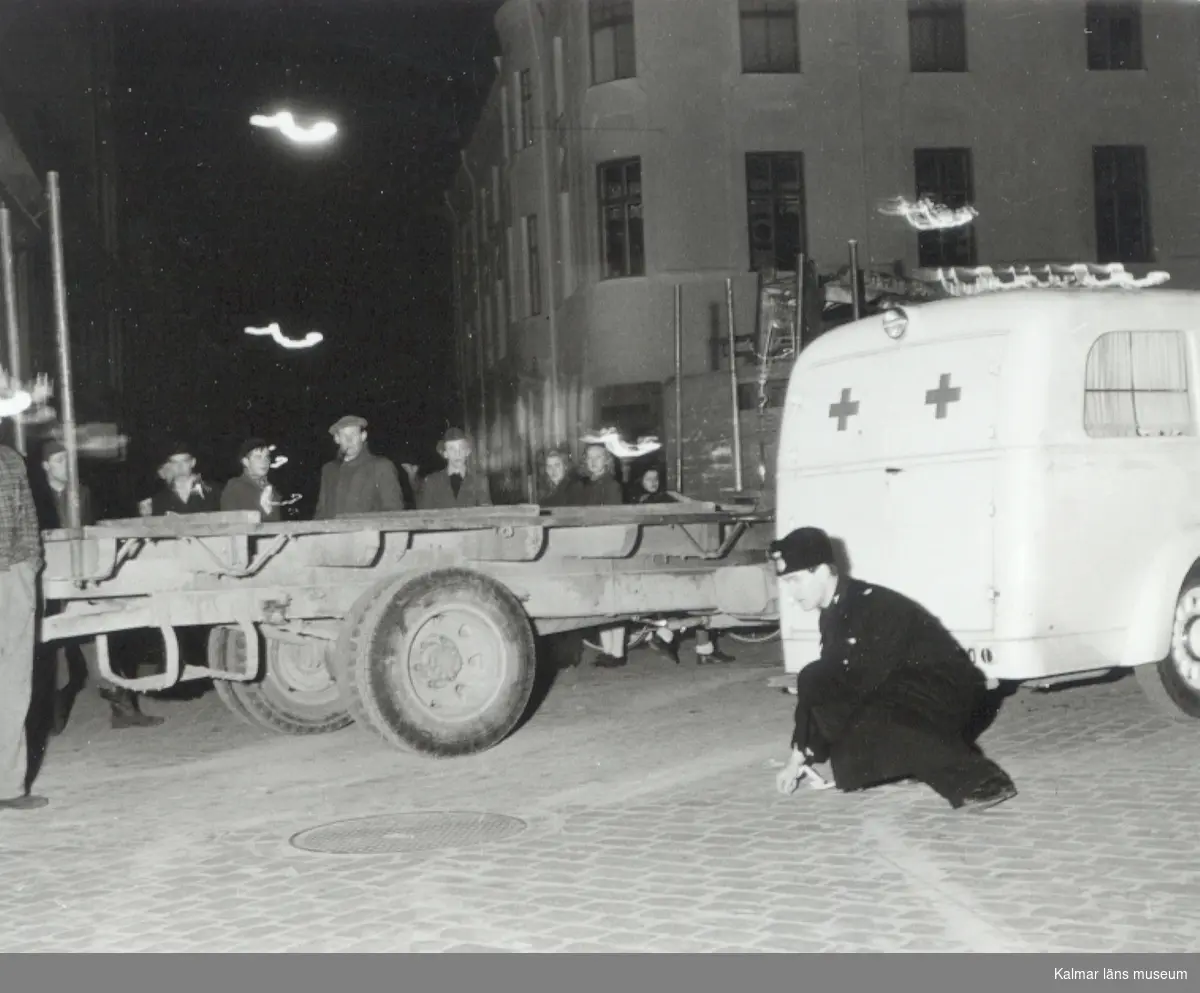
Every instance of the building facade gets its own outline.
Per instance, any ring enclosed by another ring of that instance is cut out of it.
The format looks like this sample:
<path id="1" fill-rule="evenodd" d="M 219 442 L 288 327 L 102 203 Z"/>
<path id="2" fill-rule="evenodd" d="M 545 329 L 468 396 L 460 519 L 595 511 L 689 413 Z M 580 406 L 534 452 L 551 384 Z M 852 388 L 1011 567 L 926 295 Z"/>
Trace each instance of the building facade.
<path id="1" fill-rule="evenodd" d="M 111 108 L 115 46 L 111 22 L 98 12 L 64 4 L 61 8 L 14 5 L 0 13 L 0 193 L 13 218 L 17 291 L 23 375 L 45 372 L 57 377 L 49 223 L 45 184 L 48 171 L 59 173 L 64 236 L 64 259 L 77 410 L 80 419 L 116 420 L 120 413 L 123 332 L 117 170 Z M 3 344 L 4 364 L 11 364 Z"/>
<path id="2" fill-rule="evenodd" d="M 800 252 L 827 270 L 845 264 L 848 239 L 858 240 L 860 265 L 904 271 L 930 266 L 1118 260 L 1134 271 L 1167 270 L 1175 286 L 1200 286 L 1200 191 L 1190 167 L 1200 151 L 1199 5 L 1156 0 L 531 0 L 508 0 L 497 13 L 498 74 L 448 198 L 455 225 L 456 328 L 466 412 L 490 471 L 520 483 L 547 444 L 576 445 L 582 431 L 615 424 L 628 434 L 674 435 L 676 286 L 681 300 L 683 407 L 713 406 L 713 390 L 728 379 L 726 280 L 732 280 L 735 332 L 754 330 L 760 276 L 793 270 Z M 879 209 L 889 198 L 922 196 L 979 211 L 972 225 L 923 233 Z M 728 443 L 709 439 L 706 459 L 727 459 Z M 745 475 L 754 475 L 754 441 L 742 446 Z M 752 357 L 736 371 L 749 384 L 758 374 Z M 686 412 L 681 441 L 690 444 Z"/>

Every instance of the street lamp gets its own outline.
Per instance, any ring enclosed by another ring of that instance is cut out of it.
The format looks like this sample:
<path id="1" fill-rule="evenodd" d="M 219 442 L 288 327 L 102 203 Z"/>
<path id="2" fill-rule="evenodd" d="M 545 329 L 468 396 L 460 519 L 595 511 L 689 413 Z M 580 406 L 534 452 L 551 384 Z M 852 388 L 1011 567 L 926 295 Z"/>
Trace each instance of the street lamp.
<path id="1" fill-rule="evenodd" d="M 338 133 L 337 124 L 328 120 L 319 120 L 305 127 L 296 122 L 293 114 L 287 110 L 270 115 L 258 114 L 251 116 L 249 122 L 252 126 L 276 130 L 290 142 L 300 145 L 317 145 L 329 143 Z"/>

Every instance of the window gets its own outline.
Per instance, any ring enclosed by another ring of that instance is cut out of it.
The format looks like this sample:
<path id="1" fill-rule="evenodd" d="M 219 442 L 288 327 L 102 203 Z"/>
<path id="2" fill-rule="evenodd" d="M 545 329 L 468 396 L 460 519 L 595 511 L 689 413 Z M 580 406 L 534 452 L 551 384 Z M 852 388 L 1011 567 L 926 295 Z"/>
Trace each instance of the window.
<path id="1" fill-rule="evenodd" d="M 1195 435 L 1188 382 L 1186 343 L 1182 333 L 1175 331 L 1116 331 L 1100 336 L 1089 350 L 1085 373 L 1084 427 L 1091 437 L 1150 437 Z"/>
<path id="2" fill-rule="evenodd" d="M 758 382 L 738 384 L 738 407 L 740 411 L 755 411 L 759 410 L 760 390 Z M 785 405 L 788 379 L 774 379 L 767 382 L 765 391 L 766 397 L 766 408 L 779 408 Z"/>
<path id="3" fill-rule="evenodd" d="M 589 0 L 589 18 L 591 39 L 592 83 L 598 84 L 624 78 L 634 78 L 636 70 L 633 0 Z"/>
<path id="4" fill-rule="evenodd" d="M 520 138 L 522 147 L 529 147 L 535 143 L 536 137 L 533 125 L 533 98 L 532 91 L 531 70 L 527 69 L 521 71 L 519 75 L 520 109 Z"/>
<path id="5" fill-rule="evenodd" d="M 963 0 L 909 0 L 908 12 L 911 72 L 967 72 L 965 17 Z"/>
<path id="6" fill-rule="evenodd" d="M 600 426 L 617 428 L 622 438 L 632 441 L 640 437 L 653 436 L 662 437 L 663 387 L 659 381 L 625 384 L 596 389 L 595 397 L 595 410 Z"/>
<path id="7" fill-rule="evenodd" d="M 942 149 L 917 149 L 914 154 L 917 198 L 928 197 L 941 205 L 954 208 L 970 205 L 974 198 L 971 155 L 970 149 L 946 148 Z M 972 266 L 976 264 L 976 249 L 974 227 L 970 224 L 956 228 L 943 230 L 922 231 L 918 233 L 918 264 L 923 267 Z"/>
<path id="8" fill-rule="evenodd" d="M 803 172 L 803 159 L 801 153 L 752 153 L 746 155 L 746 179 L 751 269 L 757 271 L 794 271 L 799 253 L 805 250 L 805 230 Z"/>
<path id="9" fill-rule="evenodd" d="M 564 58 L 563 40 L 560 36 L 556 36 L 553 41 L 553 66 L 555 89 L 555 108 L 556 118 L 561 117 L 565 111 L 564 99 L 565 93 Z"/>
<path id="10" fill-rule="evenodd" d="M 739 0 L 742 65 L 744 73 L 795 73 L 800 72 L 796 0 Z"/>
<path id="11" fill-rule="evenodd" d="M 540 314 L 542 309 L 541 292 L 540 253 L 538 237 L 537 215 L 528 215 L 525 220 L 528 309 L 529 316 L 535 316 Z"/>
<path id="12" fill-rule="evenodd" d="M 1088 70 L 1143 70 L 1141 20 L 1140 4 L 1136 2 L 1107 2 L 1099 0 L 1086 5 L 1086 24 Z"/>
<path id="13" fill-rule="evenodd" d="M 575 281 L 573 236 L 571 220 L 572 215 L 570 194 L 562 191 L 559 195 L 559 241 L 558 262 L 561 277 L 557 283 L 556 296 L 559 301 L 573 294 Z"/>
<path id="14" fill-rule="evenodd" d="M 598 168 L 601 222 L 603 278 L 617 278 L 643 275 L 645 270 L 640 159 L 631 159 L 601 164 Z"/>
<path id="15" fill-rule="evenodd" d="M 515 270 L 517 257 L 514 248 L 514 232 L 511 225 L 505 231 L 505 258 L 506 266 L 505 271 L 507 291 L 506 295 L 507 307 L 505 311 L 507 319 L 510 322 L 516 319 L 516 274 Z"/>
<path id="16" fill-rule="evenodd" d="M 501 112 L 501 123 L 503 154 L 505 159 L 509 158 L 511 141 L 510 130 L 509 108 L 508 97 L 508 90 L 506 86 L 502 86 L 500 106 Z"/>
<path id="17" fill-rule="evenodd" d="M 1100 262 L 1152 262 L 1146 152 L 1143 146 L 1101 146 L 1093 148 L 1095 207 L 1097 238 L 1097 257 Z"/>

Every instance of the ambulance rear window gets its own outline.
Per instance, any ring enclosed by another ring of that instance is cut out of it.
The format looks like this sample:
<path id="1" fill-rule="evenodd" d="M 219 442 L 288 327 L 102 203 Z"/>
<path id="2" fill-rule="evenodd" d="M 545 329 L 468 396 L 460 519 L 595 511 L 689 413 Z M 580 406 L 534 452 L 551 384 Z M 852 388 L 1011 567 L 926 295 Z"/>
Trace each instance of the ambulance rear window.
<path id="1" fill-rule="evenodd" d="M 1180 331 L 1116 331 L 1103 334 L 1091 345 L 1086 362 L 1085 380 L 1084 426 L 1088 435 L 1096 438 L 1182 436 L 1196 433 L 1188 380 L 1186 337 Z"/>

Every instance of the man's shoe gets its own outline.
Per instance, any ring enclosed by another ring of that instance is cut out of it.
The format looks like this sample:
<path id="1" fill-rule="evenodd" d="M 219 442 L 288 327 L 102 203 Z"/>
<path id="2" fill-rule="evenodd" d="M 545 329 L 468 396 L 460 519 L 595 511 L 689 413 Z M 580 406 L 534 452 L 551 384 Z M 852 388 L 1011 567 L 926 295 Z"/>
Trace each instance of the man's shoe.
<path id="1" fill-rule="evenodd" d="M 978 813 L 1011 799 L 1017 795 L 1017 791 L 1013 783 L 1000 780 L 989 780 L 978 787 L 967 795 L 958 809 L 967 812 Z"/>
<path id="2" fill-rule="evenodd" d="M 26 795 L 5 800 L 0 800 L 0 810 L 26 810 L 39 809 L 47 806 L 49 802 L 47 798 L 35 795 Z"/>
<path id="3" fill-rule="evenodd" d="M 156 716 L 146 715 L 135 709 L 113 707 L 111 725 L 113 729 L 124 729 L 138 727 L 155 727 L 164 723 L 164 718 Z"/>
<path id="4" fill-rule="evenodd" d="M 707 654 L 696 652 L 696 661 L 698 665 L 713 664 L 722 664 L 734 662 L 735 658 L 725 653 L 718 649 L 715 649 L 711 652 Z"/>
<path id="5" fill-rule="evenodd" d="M 610 656 L 602 656 L 593 662 L 594 667 L 607 668 L 614 668 L 623 667 L 627 664 L 627 660 L 623 658 L 617 658 Z"/>

